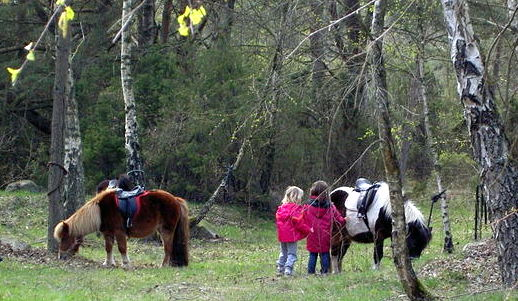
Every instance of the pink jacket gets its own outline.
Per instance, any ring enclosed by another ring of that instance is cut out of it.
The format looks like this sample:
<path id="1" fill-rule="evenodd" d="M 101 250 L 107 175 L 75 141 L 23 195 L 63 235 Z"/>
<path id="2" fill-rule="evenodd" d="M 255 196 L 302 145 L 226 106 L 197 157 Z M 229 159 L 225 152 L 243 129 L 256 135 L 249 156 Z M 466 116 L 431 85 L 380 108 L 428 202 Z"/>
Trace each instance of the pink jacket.
<path id="1" fill-rule="evenodd" d="M 317 201 L 313 201 L 310 205 L 306 205 L 305 221 L 308 226 L 313 228 L 313 232 L 308 234 L 306 247 L 309 252 L 318 253 L 330 252 L 330 244 L 333 221 L 337 221 L 341 224 L 345 224 L 345 218 L 341 216 L 333 204 L 326 200 L 322 204 Z"/>
<path id="2" fill-rule="evenodd" d="M 305 238 L 309 234 L 310 228 L 304 223 L 303 212 L 303 206 L 293 203 L 286 203 L 278 207 L 276 214 L 276 220 L 278 239 L 281 242 L 295 242 Z"/>

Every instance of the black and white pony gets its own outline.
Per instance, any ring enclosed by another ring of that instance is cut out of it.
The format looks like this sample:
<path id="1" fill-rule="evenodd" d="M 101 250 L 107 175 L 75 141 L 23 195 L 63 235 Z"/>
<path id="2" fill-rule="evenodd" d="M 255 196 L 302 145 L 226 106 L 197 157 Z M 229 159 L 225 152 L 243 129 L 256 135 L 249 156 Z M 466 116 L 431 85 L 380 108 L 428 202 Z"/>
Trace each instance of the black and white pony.
<path id="1" fill-rule="evenodd" d="M 345 226 L 334 225 L 331 244 L 331 263 L 333 272 L 337 273 L 341 272 L 342 260 L 352 242 L 365 243 L 374 243 L 374 262 L 373 269 L 378 269 L 383 255 L 383 243 L 386 238 L 391 237 L 392 228 L 391 209 L 388 184 L 384 182 L 379 182 L 380 185 L 374 198 L 366 213 L 367 217 L 367 222 L 363 219 L 358 217 L 357 206 L 360 194 L 351 187 L 340 187 L 331 192 L 330 197 L 332 201 L 343 216 L 347 218 Z M 426 225 L 422 213 L 416 208 L 412 202 L 408 201 L 405 204 L 405 213 L 407 225 L 407 243 L 410 258 L 418 258 L 431 239 L 431 230 Z"/>

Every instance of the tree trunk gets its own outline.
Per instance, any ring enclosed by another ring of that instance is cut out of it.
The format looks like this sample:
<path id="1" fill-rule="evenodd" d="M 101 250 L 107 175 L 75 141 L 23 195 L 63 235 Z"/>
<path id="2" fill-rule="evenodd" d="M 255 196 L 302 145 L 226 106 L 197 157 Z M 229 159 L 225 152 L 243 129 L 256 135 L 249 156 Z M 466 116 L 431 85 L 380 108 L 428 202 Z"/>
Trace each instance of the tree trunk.
<path id="1" fill-rule="evenodd" d="M 130 25 L 122 29 L 121 42 L 121 74 L 122 88 L 125 106 L 125 146 L 127 153 L 127 171 L 134 184 L 144 186 L 144 181 L 142 165 L 142 160 L 140 156 L 140 149 L 138 135 L 138 128 L 136 112 L 136 107 L 133 88 L 133 80 L 131 72 L 132 62 L 131 50 L 132 46 Z M 132 7 L 133 0 L 124 0 L 122 12 L 122 24 L 125 24 Z"/>
<path id="2" fill-rule="evenodd" d="M 144 0 L 146 1 L 143 5 L 138 13 L 138 46 L 140 49 L 144 49 L 151 45 L 155 42 L 157 34 L 157 27 L 155 21 L 155 0 Z"/>
<path id="3" fill-rule="evenodd" d="M 424 61 L 423 56 L 424 50 L 420 46 L 416 57 L 417 71 L 417 76 L 419 96 L 422 102 L 423 108 L 423 120 L 425 131 L 425 135 L 426 145 L 433 162 L 433 168 L 432 175 L 436 181 L 438 194 L 443 191 L 443 190 L 440 172 L 441 167 L 439 163 L 438 153 L 434 143 L 430 125 L 428 101 L 426 93 L 426 88 L 424 80 Z M 441 209 L 444 233 L 444 239 L 443 252 L 453 253 L 453 242 L 449 217 L 448 203 L 447 199 L 444 195 L 441 199 Z"/>
<path id="4" fill-rule="evenodd" d="M 161 41 L 161 43 L 167 43 L 169 35 L 171 23 L 171 16 L 173 7 L 173 3 L 172 0 L 165 0 L 162 15 L 161 35 L 160 33 Z"/>
<path id="5" fill-rule="evenodd" d="M 404 203 L 399 165 L 396 156 L 396 150 L 394 140 L 392 136 L 392 130 L 389 107 L 389 102 L 386 79 L 386 76 L 382 53 L 383 39 L 380 37 L 384 29 L 385 5 L 384 0 L 377 0 L 374 5 L 373 17 L 371 30 L 373 37 L 378 39 L 373 44 L 370 55 L 370 61 L 372 65 L 373 83 L 375 89 L 374 96 L 377 101 L 379 113 L 378 122 L 378 128 L 380 139 L 383 140 L 382 150 L 386 176 L 390 189 L 390 197 L 392 209 L 392 245 L 395 265 L 401 282 L 408 297 L 412 300 L 431 300 L 433 298 L 424 288 L 417 278 L 409 258 L 406 237 L 407 236 Z"/>
<path id="6" fill-rule="evenodd" d="M 51 127 L 51 139 L 49 168 L 48 185 L 48 196 L 49 200 L 48 213 L 48 225 L 47 248 L 49 252 L 57 253 L 58 245 L 53 236 L 54 228 L 56 224 L 64 218 L 63 202 L 64 200 L 64 180 L 66 173 L 64 166 L 64 142 L 65 120 L 65 103 L 67 102 L 68 92 L 67 82 L 68 82 L 70 43 L 70 33 L 63 37 L 61 31 L 56 29 L 55 39 L 56 43 L 55 74 L 55 78 L 53 90 L 53 107 Z"/>
<path id="7" fill-rule="evenodd" d="M 65 178 L 64 195 L 64 202 L 65 218 L 73 214 L 84 202 L 84 172 L 82 158 L 82 143 L 80 131 L 77 102 L 75 96 L 74 79 L 72 69 L 72 58 L 69 56 L 69 65 L 67 89 L 67 100 L 65 106 L 65 145 L 64 166 L 68 173 Z"/>
<path id="8" fill-rule="evenodd" d="M 475 160 L 479 163 L 481 171 L 481 179 L 487 201 L 490 217 L 493 221 L 493 228 L 499 253 L 499 262 L 503 283 L 508 286 L 514 286 L 518 280 L 518 214 L 516 210 L 518 206 L 518 170 L 509 157 L 509 144 L 495 102 L 493 88 L 486 82 L 484 66 L 474 35 L 470 20 L 467 2 L 455 0 L 441 0 L 451 48 L 451 56 L 457 79 L 457 90 L 464 108 L 464 114 L 468 127 Z"/>
<path id="9" fill-rule="evenodd" d="M 229 45 L 228 43 L 230 42 L 232 34 L 232 29 L 234 22 L 234 18 L 235 0 L 229 0 L 220 6 L 218 13 L 219 17 L 216 25 L 214 31 L 215 29 L 214 39 L 215 43 L 219 48 L 226 49 Z"/>
<path id="10" fill-rule="evenodd" d="M 325 90 L 324 85 L 324 77 L 326 69 L 324 62 L 324 37 L 325 31 L 318 31 L 323 25 L 324 11 L 323 2 L 313 1 L 311 3 L 311 21 L 310 31 L 316 34 L 310 35 L 310 53 L 312 61 L 312 77 L 311 98 L 318 106 L 320 115 L 323 143 L 324 147 L 328 145 L 329 141 L 328 137 L 329 135 L 332 111 L 332 106 L 330 100 L 323 95 Z M 327 152 L 323 152 L 323 156 L 322 175 L 327 175 L 328 173 L 329 158 Z"/>
<path id="11" fill-rule="evenodd" d="M 508 16 L 510 21 L 514 14 L 514 12 L 518 6 L 518 0 L 507 0 Z M 515 18 L 511 21 L 510 25 L 511 29 L 516 32 L 517 30 L 518 32 L 518 18 L 516 15 Z"/>
<path id="12" fill-rule="evenodd" d="M 267 143 L 262 151 L 263 155 L 262 165 L 260 175 L 260 185 L 262 193 L 264 194 L 269 192 L 271 179 L 273 173 L 274 163 L 276 155 L 278 128 L 277 114 L 279 93 L 280 77 L 284 61 L 283 56 L 284 46 L 290 17 L 290 3 L 286 2 L 282 4 L 281 14 L 282 12 L 279 33 L 276 39 L 276 45 L 267 82 L 265 86 L 263 99 L 267 99 L 264 104 L 268 120 L 266 121 L 267 125 L 266 135 Z"/>

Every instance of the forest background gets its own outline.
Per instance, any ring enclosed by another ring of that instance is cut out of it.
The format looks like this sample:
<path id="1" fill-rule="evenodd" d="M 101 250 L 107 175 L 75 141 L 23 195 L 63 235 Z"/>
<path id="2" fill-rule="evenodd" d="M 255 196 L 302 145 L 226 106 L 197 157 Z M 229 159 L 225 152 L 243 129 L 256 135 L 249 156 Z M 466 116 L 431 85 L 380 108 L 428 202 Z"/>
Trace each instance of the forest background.
<path id="1" fill-rule="evenodd" d="M 376 101 L 369 86 L 371 79 L 366 53 L 373 38 L 370 34 L 371 6 L 355 11 L 369 1 L 346 0 L 314 1 L 214 1 L 156 0 L 140 9 L 134 30 L 133 76 L 146 187 L 165 189 L 193 201 L 205 201 L 218 185 L 237 155 L 241 144 L 246 141 L 244 157 L 238 169 L 229 176 L 229 185 L 222 198 L 262 209 L 273 209 L 286 186 L 297 185 L 306 188 L 316 179 L 323 179 L 336 186 L 352 185 L 359 176 L 381 181 L 384 176 L 376 119 Z M 456 83 L 440 1 L 389 1 L 385 23 L 384 54 L 389 96 L 391 101 L 393 130 L 407 195 L 415 199 L 426 199 L 436 188 L 432 177 L 433 160 L 427 150 L 423 108 L 419 94 L 419 83 L 425 83 L 433 143 L 437 150 L 443 181 L 448 189 L 474 189 L 478 182 L 478 169 L 471 157 L 470 141 L 455 87 Z M 121 2 L 108 0 L 73 2 L 76 17 L 71 24 L 74 80 L 83 147 L 86 191 L 92 193 L 99 181 L 127 171 L 124 146 L 124 105 L 120 81 L 120 50 L 112 41 L 120 27 Z M 32 179 L 45 187 L 48 169 L 54 75 L 55 37 L 50 33 L 35 51 L 37 61 L 29 64 L 13 89 L 7 71 L 0 78 L 0 188 L 17 179 Z M 510 142 L 512 159 L 518 154 L 518 103 L 516 95 L 516 46 L 518 39 L 516 22 L 510 22 L 516 11 L 514 1 L 468 1 L 472 21 L 491 80 L 495 87 L 495 98 Z M 19 66 L 27 54 L 24 47 L 38 37 L 53 11 L 53 1 L 20 0 L 1 4 L 0 9 L 0 68 Z M 178 34 L 176 18 L 189 5 L 206 7 L 207 16 L 185 37 Z M 351 16 L 331 26 L 331 22 L 352 12 Z M 418 63 L 424 65 L 424 77 L 418 73 Z"/>

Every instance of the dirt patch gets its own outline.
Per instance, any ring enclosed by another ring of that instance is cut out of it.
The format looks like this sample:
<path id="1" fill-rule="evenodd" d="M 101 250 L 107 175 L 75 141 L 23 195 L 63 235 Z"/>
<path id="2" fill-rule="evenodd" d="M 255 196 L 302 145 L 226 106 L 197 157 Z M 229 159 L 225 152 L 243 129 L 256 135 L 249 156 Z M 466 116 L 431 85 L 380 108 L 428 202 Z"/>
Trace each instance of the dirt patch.
<path id="1" fill-rule="evenodd" d="M 496 244 L 494 240 L 490 239 L 479 242 L 467 244 L 462 251 L 464 256 L 460 259 L 450 257 L 433 261 L 424 266 L 419 273 L 418 277 L 426 278 L 430 277 L 434 278 L 439 277 L 449 278 L 453 281 L 466 281 L 469 292 L 479 292 L 483 291 L 503 289 L 501 282 L 501 276 L 497 260 L 497 255 Z"/>
<path id="2" fill-rule="evenodd" d="M 77 256 L 70 260 L 65 261 L 57 259 L 56 255 L 49 254 L 45 249 L 35 248 L 28 246 L 22 248 L 2 242 L 0 242 L 0 257 L 2 257 L 4 261 L 9 260 L 34 264 L 42 264 L 60 266 L 66 266 L 78 268 L 95 268 L 101 265 L 97 262 L 93 261 L 83 257 Z"/>

